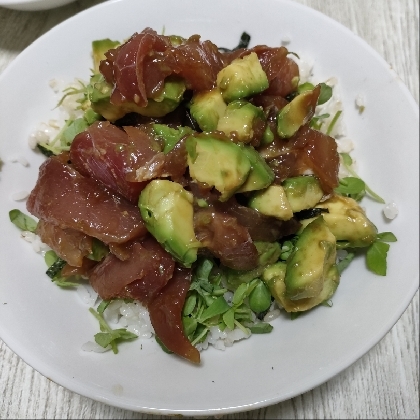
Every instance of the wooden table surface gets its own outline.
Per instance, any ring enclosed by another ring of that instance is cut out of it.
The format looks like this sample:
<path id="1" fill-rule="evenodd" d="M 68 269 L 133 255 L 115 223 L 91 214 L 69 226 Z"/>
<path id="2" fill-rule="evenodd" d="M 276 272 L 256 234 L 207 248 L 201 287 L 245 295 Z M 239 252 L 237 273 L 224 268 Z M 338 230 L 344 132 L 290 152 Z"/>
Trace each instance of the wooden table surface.
<path id="1" fill-rule="evenodd" d="M 350 367 L 315 389 L 292 399 L 266 408 L 222 417 L 232 419 L 314 418 L 345 419 L 419 419 L 419 293 L 417 293 L 411 304 L 391 331 L 369 352 Z M 406 84 L 418 103 L 419 99 L 419 0 L 297 0 L 298 2 L 318 10 L 340 22 L 364 39 L 393 67 Z M 51 419 L 55 418 L 86 419 L 93 418 L 126 419 L 163 418 L 129 411 L 109 406 L 71 392 L 45 378 L 25 363 L 0 340 L 0 419 Z M 34 12 L 15 11 L 0 7 L 0 74 L 11 61 L 34 40 L 54 26 L 78 12 L 101 2 L 100 0 L 83 0 L 50 11 Z"/>

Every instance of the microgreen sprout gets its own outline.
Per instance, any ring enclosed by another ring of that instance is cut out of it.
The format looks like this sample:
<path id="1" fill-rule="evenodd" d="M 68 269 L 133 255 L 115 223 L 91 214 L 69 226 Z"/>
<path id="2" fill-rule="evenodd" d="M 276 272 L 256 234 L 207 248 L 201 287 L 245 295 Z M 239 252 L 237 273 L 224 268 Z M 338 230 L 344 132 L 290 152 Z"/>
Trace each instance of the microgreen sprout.
<path id="1" fill-rule="evenodd" d="M 128 331 L 124 328 L 116 329 L 111 329 L 105 320 L 102 314 L 97 311 L 93 308 L 89 308 L 89 310 L 95 317 L 98 320 L 101 332 L 95 334 L 95 340 L 97 344 L 104 348 L 110 346 L 114 354 L 118 354 L 118 348 L 117 346 L 118 342 L 126 340 L 132 340 L 138 337 L 137 335 Z"/>
<path id="2" fill-rule="evenodd" d="M 352 168 L 353 161 L 351 157 L 348 153 L 340 153 L 341 161 L 347 170 L 352 176 L 352 177 L 361 180 L 357 182 L 353 179 L 344 178 L 340 181 L 341 189 L 348 188 L 352 189 L 351 195 L 352 193 L 359 197 L 363 189 L 374 199 L 380 203 L 385 204 L 385 200 L 373 191 L 356 173 Z M 339 189 L 337 192 L 341 193 Z M 348 185 L 343 185 L 346 183 Z"/>

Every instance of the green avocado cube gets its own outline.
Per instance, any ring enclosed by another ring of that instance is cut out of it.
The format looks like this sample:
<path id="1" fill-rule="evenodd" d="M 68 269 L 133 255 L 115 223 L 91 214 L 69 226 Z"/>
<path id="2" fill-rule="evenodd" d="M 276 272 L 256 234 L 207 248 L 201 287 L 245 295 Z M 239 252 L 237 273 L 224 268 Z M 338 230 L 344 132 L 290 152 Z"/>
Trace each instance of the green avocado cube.
<path id="1" fill-rule="evenodd" d="M 221 92 L 224 100 L 228 103 L 237 99 L 242 99 L 254 95 L 263 91 L 268 88 L 269 84 L 266 73 L 264 71 L 255 52 L 251 52 L 251 53 L 241 58 L 235 59 L 227 66 L 220 71 L 217 76 L 217 86 Z"/>
<path id="2" fill-rule="evenodd" d="M 237 190 L 245 181 L 251 169 L 251 164 L 241 147 L 222 134 L 199 133 L 188 137 L 186 141 L 187 155 L 190 176 L 194 179 L 213 187 L 221 193 L 220 200 L 225 201 L 234 194 Z"/>
<path id="3" fill-rule="evenodd" d="M 313 298 L 320 295 L 323 289 L 325 280 L 330 269 L 335 263 L 336 259 L 336 241 L 335 237 L 327 226 L 322 216 L 319 216 L 310 223 L 304 228 L 297 241 L 293 252 L 289 257 L 287 261 L 287 267 L 284 281 L 286 289 L 285 294 L 286 298 L 293 300 L 297 300 L 305 298 Z"/>
<path id="4" fill-rule="evenodd" d="M 181 264 L 186 267 L 190 267 L 197 260 L 197 251 L 201 244 L 195 237 L 193 222 L 193 197 L 191 193 L 187 191 L 178 183 L 167 180 L 156 179 L 149 182 L 140 195 L 138 204 L 140 211 L 142 217 L 148 230 L 163 247 Z"/>

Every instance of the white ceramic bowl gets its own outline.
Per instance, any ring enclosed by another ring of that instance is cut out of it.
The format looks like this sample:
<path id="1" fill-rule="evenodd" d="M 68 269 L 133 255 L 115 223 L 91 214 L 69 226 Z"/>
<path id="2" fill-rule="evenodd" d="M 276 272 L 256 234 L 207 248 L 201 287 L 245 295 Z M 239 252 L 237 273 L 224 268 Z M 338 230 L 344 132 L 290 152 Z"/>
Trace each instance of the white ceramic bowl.
<path id="1" fill-rule="evenodd" d="M 395 323 L 407 307 L 418 288 L 419 272 L 418 262 L 419 244 L 415 239 L 419 226 L 419 157 L 418 107 L 401 80 L 384 60 L 369 46 L 349 30 L 318 12 L 288 0 L 182 0 L 111 0 L 89 9 L 56 26 L 32 44 L 0 76 L 0 156 L 4 162 L 0 175 L 0 338 L 25 361 L 51 380 L 80 394 L 122 408 L 160 415 L 165 414 L 192 416 L 217 415 L 253 409 L 282 401 L 314 388 L 345 369 L 373 347 Z M 121 344 L 119 355 L 82 352 L 81 346 L 99 331 L 97 323 L 75 291 L 60 289 L 49 281 L 45 274 L 45 263 L 20 236 L 18 229 L 9 222 L 8 213 L 13 207 L 25 211 L 25 203 L 13 201 L 12 194 L 33 188 L 43 157 L 29 149 L 27 139 L 39 122 L 54 118 L 56 98 L 49 86 L 49 81 L 54 78 L 71 81 L 76 77 L 86 80 L 91 72 L 91 40 L 106 38 L 122 40 L 147 26 L 166 33 L 187 36 L 197 33 L 221 46 L 230 47 L 236 45 L 243 30 L 250 32 L 252 44 L 279 45 L 284 38 L 289 38 L 289 50 L 315 60 L 314 73 L 319 78 L 337 77 L 341 87 L 346 126 L 356 145 L 354 153 L 361 177 L 386 200 L 398 203 L 399 215 L 390 223 L 382 217 L 382 206 L 368 199 L 362 203 L 380 231 L 392 231 L 399 240 L 391 245 L 388 257 L 388 273 L 386 277 L 377 276 L 367 271 L 363 258 L 357 258 L 343 274 L 331 308 L 321 306 L 293 321 L 284 315 L 273 321 L 274 331 L 270 334 L 256 335 L 222 352 L 211 348 L 202 354 L 202 365 L 195 366 L 163 352 L 153 339 Z M 360 115 L 354 101 L 362 92 L 366 100 L 366 110 Z M 22 155 L 29 161 L 28 167 L 10 162 L 9 158 Z"/>
<path id="2" fill-rule="evenodd" d="M 5 7 L 11 9 L 26 11 L 31 11 L 51 9 L 57 7 L 65 5 L 74 1 L 75 0 L 0 0 L 0 6 Z"/>

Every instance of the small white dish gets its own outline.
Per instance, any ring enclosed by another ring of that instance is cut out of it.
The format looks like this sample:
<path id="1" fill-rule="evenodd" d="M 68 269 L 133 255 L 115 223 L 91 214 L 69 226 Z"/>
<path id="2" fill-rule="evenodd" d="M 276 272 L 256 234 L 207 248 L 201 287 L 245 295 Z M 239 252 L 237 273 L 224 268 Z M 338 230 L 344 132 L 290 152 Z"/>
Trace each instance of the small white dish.
<path id="1" fill-rule="evenodd" d="M 54 8 L 68 4 L 75 0 L 0 0 L 0 6 L 11 9 L 25 11 L 30 11 L 45 10 Z"/>
<path id="2" fill-rule="evenodd" d="M 216 0 L 210 1 L 184 0 L 180 3 L 169 0 L 112 0 L 89 9 L 60 24 L 34 42 L 0 76 L 0 156 L 4 162 L 0 175 L 0 222 L 2 234 L 0 244 L 0 336 L 11 349 L 42 374 L 70 390 L 99 401 L 126 409 L 149 413 L 194 416 L 227 414 L 274 404 L 310 390 L 342 371 L 371 349 L 392 327 L 407 307 L 418 288 L 419 272 L 418 262 L 419 244 L 413 237 L 419 231 L 419 155 L 418 106 L 399 77 L 373 49 L 343 26 L 318 12 L 288 0 Z M 97 322 L 75 292 L 60 289 L 47 280 L 43 258 L 31 249 L 8 219 L 8 211 L 16 207 L 25 212 L 25 203 L 12 201 L 13 193 L 33 188 L 43 157 L 29 149 L 27 139 L 39 122 L 54 118 L 56 98 L 49 86 L 49 81 L 55 78 L 70 82 L 75 78 L 88 79 L 91 62 L 91 40 L 106 38 L 123 40 L 148 26 L 159 32 L 187 36 L 197 33 L 223 47 L 235 47 L 243 30 L 251 35 L 252 44 L 280 45 L 286 39 L 289 50 L 315 60 L 314 71 L 319 78 L 337 77 L 341 88 L 345 120 L 349 135 L 356 145 L 353 155 L 357 160 L 360 176 L 388 202 L 396 201 L 400 213 L 390 224 L 382 215 L 383 206 L 366 198 L 362 203 L 380 231 L 392 231 L 398 238 L 389 251 L 387 277 L 376 276 L 368 271 L 362 258 L 355 260 L 343 274 L 331 308 L 321 306 L 293 321 L 284 315 L 274 321 L 272 334 L 254 336 L 223 351 L 211 349 L 202 353 L 202 365 L 195 366 L 163 352 L 154 340 L 139 340 L 121 345 L 119 355 L 81 352 L 81 346 L 98 331 Z M 9 156 L 23 155 L 29 163 L 28 167 L 8 161 Z M 366 110 L 360 115 L 355 103 L 359 93 L 365 97 Z"/>

